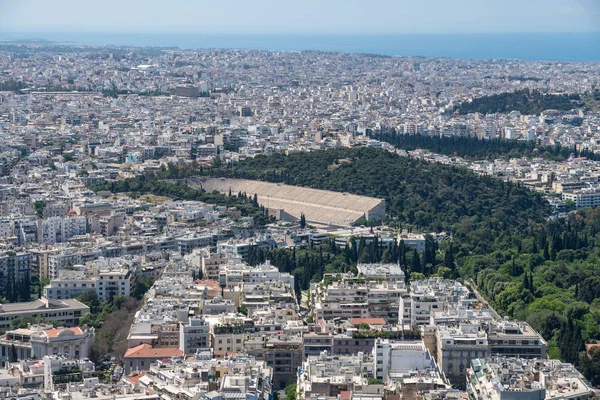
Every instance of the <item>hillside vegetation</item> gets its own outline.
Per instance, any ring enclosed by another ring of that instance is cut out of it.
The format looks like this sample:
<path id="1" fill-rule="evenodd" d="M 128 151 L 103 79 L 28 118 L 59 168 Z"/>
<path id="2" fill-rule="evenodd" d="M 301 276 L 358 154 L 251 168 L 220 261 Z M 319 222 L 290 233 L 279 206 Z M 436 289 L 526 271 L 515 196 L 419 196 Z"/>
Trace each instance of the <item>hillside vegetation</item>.
<path id="1" fill-rule="evenodd" d="M 387 202 L 388 223 L 413 230 L 453 232 L 453 238 L 420 254 L 398 244 L 386 252 L 367 247 L 358 254 L 350 249 L 341 252 L 322 246 L 309 254 L 301 253 L 293 254 L 288 250 L 276 250 L 271 254 L 261 254 L 255 259 L 271 258 L 275 265 L 295 273 L 303 286 L 327 272 L 351 270 L 357 261 L 398 260 L 409 274 L 457 276 L 474 281 L 500 314 L 526 320 L 548 340 L 550 356 L 576 363 L 592 381 L 600 381 L 600 354 L 590 359 L 583 356 L 584 343 L 600 339 L 600 246 L 600 210 L 581 210 L 565 219 L 548 219 L 550 212 L 547 202 L 538 194 L 494 178 L 478 176 L 466 169 L 428 163 L 369 148 L 359 148 L 257 157 L 233 165 L 203 172 L 208 175 L 267 180 L 385 198 Z"/>
<path id="2" fill-rule="evenodd" d="M 467 169 L 428 163 L 424 161 L 401 157 L 389 152 L 368 148 L 356 148 L 284 155 L 261 156 L 210 172 L 214 175 L 263 180 L 357 194 L 386 199 L 388 216 L 402 224 L 409 224 L 417 228 L 433 231 L 456 230 L 459 226 L 470 219 L 487 228 L 503 231 L 512 226 L 523 226 L 530 220 L 536 222 L 542 221 L 549 212 L 549 206 L 540 195 L 491 177 L 479 177 Z"/>
<path id="3" fill-rule="evenodd" d="M 580 94 L 545 94 L 535 90 L 523 89 L 517 91 L 498 94 L 476 98 L 469 102 L 464 102 L 454 108 L 452 112 L 458 111 L 462 114 L 477 113 L 487 114 L 496 113 L 507 113 L 513 111 L 518 111 L 522 114 L 529 115 L 537 115 L 546 110 L 555 110 L 568 111 L 582 106 Z"/>

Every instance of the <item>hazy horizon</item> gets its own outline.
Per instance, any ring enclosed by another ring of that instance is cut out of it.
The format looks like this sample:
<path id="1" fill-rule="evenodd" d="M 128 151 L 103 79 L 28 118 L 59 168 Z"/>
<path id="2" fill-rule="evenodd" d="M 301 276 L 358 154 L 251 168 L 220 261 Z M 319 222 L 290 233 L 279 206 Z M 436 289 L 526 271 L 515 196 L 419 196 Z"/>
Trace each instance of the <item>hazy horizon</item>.
<path id="1" fill-rule="evenodd" d="M 418 3 L 405 0 L 328 0 L 256 0 L 252 3 L 233 0 L 219 2 L 173 0 L 168 3 L 156 0 L 133 0 L 127 1 L 107 0 L 103 2 L 84 2 L 73 0 L 46 1 L 42 0 L 0 0 L 0 33 L 80 33 L 157 34 L 250 34 L 254 35 L 287 34 L 361 35 L 376 34 L 498 34 L 521 33 L 587 33 L 600 32 L 600 2 L 593 0 L 506 0 L 501 3 L 477 0 L 458 0 L 451 3 L 444 0 L 422 0 Z"/>

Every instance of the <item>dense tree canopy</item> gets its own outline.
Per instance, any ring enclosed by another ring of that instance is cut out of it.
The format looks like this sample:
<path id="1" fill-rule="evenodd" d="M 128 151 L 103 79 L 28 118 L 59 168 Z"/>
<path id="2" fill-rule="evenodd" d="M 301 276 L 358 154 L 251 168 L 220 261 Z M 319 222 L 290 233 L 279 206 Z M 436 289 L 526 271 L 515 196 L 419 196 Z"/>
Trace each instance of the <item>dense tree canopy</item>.
<path id="1" fill-rule="evenodd" d="M 517 91 L 497 94 L 476 98 L 469 102 L 464 102 L 453 108 L 453 112 L 458 111 L 462 114 L 475 113 L 489 114 L 494 113 L 504 113 L 514 111 L 518 111 L 522 114 L 531 115 L 537 115 L 546 110 L 556 110 L 567 111 L 581 107 L 581 97 L 577 94 L 544 94 L 537 90 L 522 89 Z"/>
<path id="2" fill-rule="evenodd" d="M 559 161 L 568 159 L 572 155 L 576 157 L 584 157 L 594 160 L 600 160 L 600 155 L 587 150 L 579 151 L 575 148 L 560 146 L 545 146 L 532 141 L 525 141 L 494 139 L 490 140 L 473 137 L 447 137 L 399 134 L 393 131 L 374 134 L 373 138 L 395 145 L 397 148 L 406 150 L 425 149 L 440 154 L 474 160 L 491 160 L 502 158 L 540 157 Z"/>
<path id="3" fill-rule="evenodd" d="M 402 224 L 409 224 L 416 228 L 432 231 L 453 231 L 458 234 L 479 228 L 504 232 L 510 227 L 526 226 L 528 221 L 541 222 L 550 213 L 548 203 L 538 194 L 491 177 L 478 176 L 466 169 L 401 157 L 389 152 L 368 148 L 355 148 L 306 153 L 296 153 L 288 155 L 260 156 L 209 173 L 215 175 L 264 180 L 358 194 L 385 199 L 389 218 Z M 482 235 L 490 234 L 482 231 Z"/>

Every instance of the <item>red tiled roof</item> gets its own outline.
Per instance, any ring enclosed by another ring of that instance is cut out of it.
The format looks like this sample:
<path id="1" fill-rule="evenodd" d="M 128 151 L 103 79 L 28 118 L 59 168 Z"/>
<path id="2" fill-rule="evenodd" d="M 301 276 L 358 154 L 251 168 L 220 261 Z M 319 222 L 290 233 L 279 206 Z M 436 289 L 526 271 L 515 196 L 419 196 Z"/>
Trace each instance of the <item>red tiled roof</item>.
<path id="1" fill-rule="evenodd" d="M 184 355 L 180 349 L 176 348 L 152 348 L 152 346 L 148 344 L 141 344 L 141 345 L 128 349 L 124 356 L 126 358 L 147 358 L 162 359 L 170 357 L 180 357 Z"/>
<path id="2" fill-rule="evenodd" d="M 590 351 L 591 349 L 596 347 L 600 347 L 600 341 L 596 341 L 596 343 L 594 343 L 586 344 L 586 351 Z"/>
<path id="3" fill-rule="evenodd" d="M 55 338 L 59 336 L 59 334 L 65 330 L 70 330 L 76 335 L 82 335 L 83 331 L 78 327 L 74 327 L 70 328 L 59 328 L 44 330 L 44 332 L 48 338 Z"/>
<path id="4" fill-rule="evenodd" d="M 204 280 L 196 280 L 195 283 L 204 285 L 213 290 L 211 292 L 209 289 L 208 297 L 213 297 L 217 295 L 220 295 L 221 291 L 218 281 L 206 279 Z"/>
<path id="5" fill-rule="evenodd" d="M 144 371 L 142 371 L 132 376 L 125 377 L 125 379 L 136 385 L 139 385 L 139 381 L 141 377 L 142 377 L 147 373 Z"/>
<path id="6" fill-rule="evenodd" d="M 359 325 L 363 323 L 371 325 L 385 325 L 386 323 L 384 319 L 382 318 L 349 318 L 348 321 L 354 325 Z"/>

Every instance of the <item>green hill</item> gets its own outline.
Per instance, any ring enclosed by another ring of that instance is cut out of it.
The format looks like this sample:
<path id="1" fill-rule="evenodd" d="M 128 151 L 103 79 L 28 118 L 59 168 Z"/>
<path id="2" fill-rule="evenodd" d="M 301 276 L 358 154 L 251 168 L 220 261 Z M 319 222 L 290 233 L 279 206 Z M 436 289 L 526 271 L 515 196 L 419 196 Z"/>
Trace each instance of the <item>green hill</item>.
<path id="1" fill-rule="evenodd" d="M 582 107 L 581 97 L 577 94 L 563 94 L 559 95 L 551 94 L 544 94 L 536 90 L 524 89 L 515 91 L 476 98 L 469 102 L 464 102 L 454 108 L 452 112 L 458 111 L 462 114 L 477 113 L 487 114 L 496 113 L 507 113 L 513 111 L 518 111 L 522 114 L 529 115 L 538 115 L 545 110 L 555 110 L 568 111 L 573 109 Z"/>

